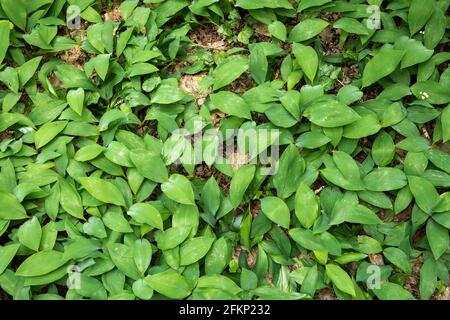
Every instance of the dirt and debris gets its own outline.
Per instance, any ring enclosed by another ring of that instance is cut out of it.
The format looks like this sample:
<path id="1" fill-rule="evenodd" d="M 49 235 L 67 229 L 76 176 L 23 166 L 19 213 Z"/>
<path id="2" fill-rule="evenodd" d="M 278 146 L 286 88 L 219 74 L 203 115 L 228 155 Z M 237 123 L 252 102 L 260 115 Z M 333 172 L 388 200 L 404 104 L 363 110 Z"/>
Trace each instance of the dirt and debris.
<path id="1" fill-rule="evenodd" d="M 15 135 L 15 132 L 11 130 L 6 130 L 8 131 L 4 131 L 0 132 L 0 141 L 6 139 L 14 139 Z"/>
<path id="2" fill-rule="evenodd" d="M 405 279 L 405 283 L 404 285 L 405 289 L 409 291 L 415 298 L 419 299 L 420 297 L 419 288 L 420 270 L 423 264 L 424 260 L 423 254 L 419 256 L 419 257 L 412 261 L 412 271 L 410 275 Z"/>
<path id="3" fill-rule="evenodd" d="M 334 292 L 334 291 L 329 288 L 325 288 L 316 292 L 315 297 L 315 299 L 322 300 L 336 300 L 336 296 Z"/>
<path id="4" fill-rule="evenodd" d="M 447 286 L 444 291 L 443 293 L 435 293 L 432 299 L 437 300 L 442 300 L 449 301 L 450 299 L 450 287 L 448 286 Z"/>
<path id="5" fill-rule="evenodd" d="M 245 256 L 247 264 L 250 269 L 253 269 L 256 263 L 257 253 L 257 249 L 255 246 L 250 252 L 246 249 L 240 244 L 237 244 L 234 251 L 233 250 L 232 259 L 236 261 L 239 261 L 239 257 L 242 253 Z"/>
<path id="6" fill-rule="evenodd" d="M 254 37 L 255 38 L 257 42 L 270 42 L 272 39 L 272 37 L 270 33 L 266 24 L 261 23 L 257 23 L 253 25 Z"/>
<path id="7" fill-rule="evenodd" d="M 374 84 L 368 88 L 363 89 L 363 94 L 364 92 L 363 98 L 359 101 L 364 102 L 368 100 L 376 99 L 380 93 L 385 89 L 378 84 Z"/>
<path id="8" fill-rule="evenodd" d="M 214 176 L 220 188 L 226 192 L 228 192 L 230 185 L 231 181 L 231 177 L 228 176 L 222 173 L 212 166 L 210 167 L 205 164 L 200 164 L 195 167 L 194 174 L 195 177 L 203 179 L 208 179 L 212 176 Z"/>
<path id="9" fill-rule="evenodd" d="M 244 94 L 245 92 L 254 87 L 258 85 L 256 83 L 253 79 L 249 71 L 245 71 L 240 77 L 235 80 L 228 86 L 228 90 L 237 94 L 240 95 Z"/>
<path id="10" fill-rule="evenodd" d="M 189 31 L 188 36 L 194 44 L 204 48 L 211 51 L 225 51 L 231 48 L 225 35 L 219 33 L 214 25 L 210 24 L 205 24 L 198 27 L 194 28 Z"/>
<path id="11" fill-rule="evenodd" d="M 63 61 L 68 64 L 70 64 L 83 71 L 84 71 L 84 66 L 85 62 L 89 60 L 93 55 L 88 53 L 81 49 L 81 46 L 78 45 L 74 47 L 74 48 L 60 52 L 57 56 L 59 58 Z"/>
<path id="12" fill-rule="evenodd" d="M 376 265 L 380 266 L 384 265 L 384 260 L 383 255 L 379 254 L 369 254 L 368 256 L 370 263 Z"/>
<path id="13" fill-rule="evenodd" d="M 393 221 L 394 222 L 403 222 L 411 220 L 413 204 L 410 204 L 407 208 L 400 213 L 394 216 Z"/>
<path id="14" fill-rule="evenodd" d="M 212 91 L 210 87 L 206 91 L 202 91 L 200 85 L 200 81 L 209 74 L 206 72 L 202 72 L 194 75 L 190 75 L 186 74 L 182 75 L 179 81 L 179 87 L 194 98 L 198 107 L 202 106 L 208 96 Z"/>
<path id="15" fill-rule="evenodd" d="M 250 205 L 250 210 L 253 218 L 254 218 L 258 215 L 261 210 L 261 203 L 259 199 L 254 199 L 256 200 L 251 200 Z"/>

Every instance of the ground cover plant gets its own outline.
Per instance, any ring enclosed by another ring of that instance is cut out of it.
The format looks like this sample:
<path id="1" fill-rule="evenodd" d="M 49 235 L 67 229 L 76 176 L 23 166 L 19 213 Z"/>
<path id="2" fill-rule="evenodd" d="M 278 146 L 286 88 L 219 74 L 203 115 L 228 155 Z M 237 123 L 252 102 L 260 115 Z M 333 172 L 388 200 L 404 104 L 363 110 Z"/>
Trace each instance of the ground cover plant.
<path id="1" fill-rule="evenodd" d="M 450 299 L 449 275 L 450 183 L 450 82 L 447 21 L 449 0 L 131 0 L 0 0 L 0 299 L 360 299 Z"/>

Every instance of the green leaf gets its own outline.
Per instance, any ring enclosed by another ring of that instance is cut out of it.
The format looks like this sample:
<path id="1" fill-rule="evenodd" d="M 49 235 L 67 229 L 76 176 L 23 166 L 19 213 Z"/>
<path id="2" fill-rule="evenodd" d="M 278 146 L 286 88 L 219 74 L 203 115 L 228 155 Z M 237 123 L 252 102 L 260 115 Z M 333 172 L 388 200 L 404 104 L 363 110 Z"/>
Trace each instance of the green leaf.
<path id="1" fill-rule="evenodd" d="M 120 206 L 125 206 L 125 201 L 122 194 L 116 186 L 110 182 L 99 178 L 93 177 L 83 177 L 78 179 L 83 188 L 87 191 L 95 198 L 103 202 L 108 203 L 114 204 Z"/>
<path id="2" fill-rule="evenodd" d="M 17 220 L 27 218 L 27 215 L 24 207 L 20 203 L 15 196 L 9 193 L 0 190 L 0 203 L 2 204 L 0 207 L 0 219 L 9 220 Z"/>
<path id="3" fill-rule="evenodd" d="M 308 229 L 312 227 L 317 218 L 319 213 L 318 208 L 318 202 L 315 195 L 314 191 L 309 188 L 305 183 L 301 183 L 298 188 L 296 192 L 295 199 L 295 212 L 297 217 L 304 228 Z"/>
<path id="4" fill-rule="evenodd" d="M 80 88 L 73 90 L 69 90 L 67 94 L 67 101 L 69 105 L 75 112 L 81 116 L 82 114 L 84 104 L 85 94 L 84 90 L 81 88 Z"/>
<path id="5" fill-rule="evenodd" d="M 428 180 L 421 177 L 415 176 L 408 176 L 409 187 L 415 199 L 417 204 L 421 209 L 427 213 L 431 213 L 433 209 L 439 200 L 439 196 L 435 188 Z"/>
<path id="6" fill-rule="evenodd" d="M 108 251 L 112 261 L 117 268 L 124 274 L 134 280 L 140 279 L 141 275 L 134 261 L 134 250 L 126 245 L 118 243 L 111 243 L 107 245 Z"/>
<path id="7" fill-rule="evenodd" d="M 437 265 L 433 258 L 430 256 L 424 259 L 425 260 L 420 270 L 420 277 L 419 290 L 421 299 L 426 300 L 430 299 L 436 288 L 437 282 Z"/>
<path id="8" fill-rule="evenodd" d="M 251 119 L 250 108 L 248 104 L 241 97 L 234 93 L 227 91 L 221 91 L 210 96 L 212 104 L 216 107 L 221 111 L 227 114 L 247 119 Z"/>
<path id="9" fill-rule="evenodd" d="M 148 268 L 150 264 L 152 256 L 152 247 L 150 243 L 147 239 L 137 239 L 134 244 L 133 250 L 133 254 L 135 265 L 136 263 L 137 268 L 143 275 L 145 272 Z"/>
<path id="10" fill-rule="evenodd" d="M 393 247 L 389 247 L 389 248 L 384 249 L 383 254 L 388 260 L 400 269 L 405 272 L 409 274 L 412 270 L 412 267 L 408 257 L 405 252 L 397 248 Z"/>
<path id="11" fill-rule="evenodd" d="M 38 149 L 44 146 L 48 143 L 54 138 L 62 131 L 63 131 L 67 124 L 67 121 L 53 121 L 55 122 L 50 122 L 45 124 L 38 129 L 35 134 L 35 144 Z"/>
<path id="12" fill-rule="evenodd" d="M 0 39 L 2 39 L 2 41 L 0 41 L 0 64 L 2 63 L 4 58 L 5 58 L 10 42 L 9 37 L 10 39 L 10 31 L 8 23 L 4 22 L 0 22 Z"/>
<path id="13" fill-rule="evenodd" d="M 22 30 L 25 31 L 27 20 L 27 8 L 26 4 L 24 0 L 16 0 L 18 1 L 10 0 L 1 0 L 1 6 L 4 11 L 9 19 L 17 26 Z"/>
<path id="14" fill-rule="evenodd" d="M 212 175 L 205 184 L 202 189 L 201 196 L 202 203 L 205 210 L 213 215 L 215 215 L 220 206 L 221 202 L 221 191 L 219 186 L 216 180 Z"/>
<path id="15" fill-rule="evenodd" d="M 317 71 L 318 65 L 318 57 L 316 51 L 311 47 L 296 43 L 292 44 L 292 51 L 296 57 L 296 59 L 302 70 L 310 81 L 313 82 Z"/>
<path id="16" fill-rule="evenodd" d="M 353 296 L 356 296 L 355 288 L 353 282 L 348 274 L 340 267 L 336 265 L 332 264 L 328 264 L 324 267 L 326 268 L 326 274 L 327 276 L 333 283 L 338 289 Z"/>
<path id="17" fill-rule="evenodd" d="M 384 48 L 379 51 L 367 64 L 364 69 L 363 74 L 362 83 L 362 87 L 366 87 L 389 75 L 394 72 L 403 57 L 403 51 L 388 48 Z"/>
<path id="18" fill-rule="evenodd" d="M 229 244 L 225 237 L 221 237 L 213 243 L 211 248 L 205 258 L 205 274 L 209 275 L 210 274 L 219 274 L 223 272 L 230 261 L 232 254 L 232 248 Z"/>
<path id="19" fill-rule="evenodd" d="M 375 191 L 388 191 L 400 189 L 407 185 L 407 181 L 406 176 L 402 170 L 395 168 L 377 168 L 368 174 L 363 180 L 365 186 L 368 190 Z"/>
<path id="20" fill-rule="evenodd" d="M 159 212 L 155 207 L 148 203 L 135 203 L 128 209 L 127 214 L 131 216 L 135 221 L 141 224 L 146 224 L 161 230 L 163 229 L 163 222 L 161 216 Z"/>
<path id="21" fill-rule="evenodd" d="M 60 203 L 63 209 L 71 215 L 79 219 L 84 219 L 83 212 L 83 208 L 81 198 L 74 186 L 67 181 L 62 178 L 59 183 L 60 191 Z"/>
<path id="22" fill-rule="evenodd" d="M 434 0 L 430 0 L 430 1 L 426 3 L 420 0 L 412 0 L 411 5 L 408 12 L 408 23 L 411 36 L 412 36 L 422 28 L 424 27 L 427 22 L 430 18 L 434 11 Z"/>
<path id="23" fill-rule="evenodd" d="M 41 241 L 42 231 L 39 221 L 36 216 L 32 217 L 32 218 L 21 225 L 18 231 L 19 242 L 23 245 L 35 251 L 39 251 L 39 246 Z"/>
<path id="24" fill-rule="evenodd" d="M 354 122 L 361 117 L 352 109 L 346 105 L 336 100 L 327 100 L 313 103 L 308 107 L 306 109 L 303 114 L 306 117 L 313 123 L 319 126 L 329 128 L 338 127 L 350 124 Z"/>
<path id="25" fill-rule="evenodd" d="M 289 228 L 290 222 L 290 212 L 288 207 L 282 199 L 272 196 L 261 199 L 261 209 L 264 214 L 272 221 L 277 224 L 285 228 Z"/>
<path id="26" fill-rule="evenodd" d="M 233 176 L 230 186 L 230 201 L 233 207 L 238 207 L 242 200 L 244 196 L 245 192 L 253 179 L 255 172 L 255 166 L 251 165 L 245 165 L 240 167 L 237 172 Z"/>
<path id="27" fill-rule="evenodd" d="M 191 232 L 191 228 L 187 227 L 173 227 L 165 230 L 165 231 L 157 233 L 155 238 L 157 242 L 159 249 L 164 250 L 169 250 L 174 248 L 181 244 L 189 235 Z"/>
<path id="28" fill-rule="evenodd" d="M 264 50 L 260 45 L 257 44 L 250 48 L 249 62 L 249 66 L 250 72 L 253 78 L 257 84 L 261 84 L 265 82 L 268 69 L 268 62 Z"/>
<path id="29" fill-rule="evenodd" d="M 389 134 L 384 131 L 382 131 L 375 139 L 373 143 L 371 152 L 372 158 L 377 165 L 383 167 L 381 166 L 386 166 L 391 163 L 394 157 L 395 153 L 395 147 L 394 142 L 392 138 Z"/>
<path id="30" fill-rule="evenodd" d="M 161 184 L 161 189 L 164 194 L 169 198 L 179 203 L 191 205 L 195 205 L 194 195 L 190 181 L 185 177 L 179 174 L 174 174 L 170 176 L 168 181 Z"/>
<path id="31" fill-rule="evenodd" d="M 292 29 L 289 34 L 289 42 L 300 42 L 308 40 L 314 37 L 324 30 L 328 26 L 328 22 L 321 19 L 315 18 L 307 19 L 303 20 L 295 26 Z"/>
<path id="32" fill-rule="evenodd" d="M 383 282 L 385 283 L 381 283 L 381 285 L 379 289 L 374 289 L 373 291 L 376 296 L 381 300 L 414 300 L 414 298 L 411 293 L 398 284 L 387 282 Z"/>
<path id="33" fill-rule="evenodd" d="M 341 29 L 348 33 L 351 33 L 359 35 L 368 35 L 369 33 L 365 26 L 357 20 L 352 18 L 344 17 L 334 23 L 333 26 L 335 28 Z"/>
<path id="34" fill-rule="evenodd" d="M 181 266 L 193 264 L 205 256 L 208 252 L 214 242 L 214 238 L 205 236 L 198 237 L 189 239 L 180 246 L 180 264 Z"/>
<path id="35" fill-rule="evenodd" d="M 287 31 L 285 26 L 282 22 L 278 21 L 275 21 L 268 25 L 268 30 L 271 34 L 273 36 L 278 39 L 282 41 L 285 41 L 287 36 Z M 1 59 L 0 61 L 1 63 Z"/>
<path id="36" fill-rule="evenodd" d="M 32 277 L 44 275 L 49 273 L 59 268 L 66 262 L 63 258 L 63 253 L 58 251 L 52 250 L 45 251 L 41 251 L 33 254 L 23 261 L 16 271 L 16 275 L 26 277 Z"/>
<path id="37" fill-rule="evenodd" d="M 239 77 L 243 73 L 249 68 L 249 62 L 247 57 L 241 56 L 233 56 L 219 64 L 218 67 L 213 70 L 212 75 L 214 82 L 213 89 L 217 90 L 229 84 Z"/>
<path id="38" fill-rule="evenodd" d="M 185 277 L 171 270 L 166 271 L 162 272 L 151 275 L 146 276 L 144 279 L 154 290 L 172 299 L 181 299 L 185 298 L 190 295 L 191 291 L 190 287 Z"/>
<path id="39" fill-rule="evenodd" d="M 426 226 L 426 231 L 427 239 L 434 257 L 437 260 L 448 250 L 450 243 L 448 230 L 431 219 L 428 219 Z"/>
<path id="40" fill-rule="evenodd" d="M 6 245 L 2 247 L 0 245 L 0 275 L 5 271 L 8 266 L 15 256 L 20 246 L 20 244 L 16 243 L 14 244 Z"/>
<path id="41" fill-rule="evenodd" d="M 154 152 L 142 149 L 137 149 L 130 151 L 129 155 L 131 160 L 140 174 L 144 177 L 153 181 L 161 183 L 168 180 L 168 172 L 166 167 L 160 155 Z"/>

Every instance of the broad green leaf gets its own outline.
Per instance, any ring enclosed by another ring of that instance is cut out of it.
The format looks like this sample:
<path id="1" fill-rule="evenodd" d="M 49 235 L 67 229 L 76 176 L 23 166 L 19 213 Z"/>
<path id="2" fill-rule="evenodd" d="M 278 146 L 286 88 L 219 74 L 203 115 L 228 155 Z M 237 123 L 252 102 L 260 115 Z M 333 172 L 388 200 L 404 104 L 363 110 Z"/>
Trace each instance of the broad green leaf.
<path id="1" fill-rule="evenodd" d="M 196 262 L 205 256 L 211 247 L 214 241 L 214 238 L 205 236 L 200 237 L 192 238 L 184 242 L 180 247 L 180 266 L 189 265 Z"/>
<path id="2" fill-rule="evenodd" d="M 411 36 L 412 36 L 422 28 L 423 28 L 433 13 L 434 9 L 434 0 L 431 0 L 426 3 L 420 0 L 412 0 L 411 5 L 408 12 L 408 23 Z"/>
<path id="3" fill-rule="evenodd" d="M 277 197 L 269 196 L 261 199 L 261 209 L 264 214 L 272 221 L 281 226 L 285 228 L 289 228 L 290 222 L 290 214 L 289 209 L 285 202 L 281 199 Z"/>
<path id="4" fill-rule="evenodd" d="M 166 271 L 162 272 L 151 275 L 146 276 L 144 279 L 154 290 L 172 299 L 181 299 L 185 298 L 190 295 L 191 289 L 185 277 L 171 270 Z"/>
<path id="5" fill-rule="evenodd" d="M 212 75 L 214 82 L 213 89 L 217 90 L 229 84 L 239 77 L 243 73 L 249 68 L 249 62 L 247 57 L 241 56 L 233 56 L 219 64 L 218 67 L 213 70 Z"/>
<path id="6" fill-rule="evenodd" d="M 50 122 L 45 124 L 39 128 L 40 129 L 36 131 L 35 136 L 35 143 L 37 149 L 41 148 L 47 144 L 53 139 L 62 131 L 63 131 L 67 124 L 67 121 L 53 121 L 55 122 Z"/>
<path id="7" fill-rule="evenodd" d="M 405 252 L 400 249 L 394 247 L 391 247 L 384 249 L 383 254 L 388 260 L 403 271 L 409 274 L 412 270 L 412 267 L 408 257 Z"/>
<path id="8" fill-rule="evenodd" d="M 161 230 L 163 229 L 163 222 L 161 216 L 159 212 L 155 207 L 148 203 L 135 203 L 128 209 L 127 214 L 131 216 L 135 221 L 142 224 L 146 224 Z"/>
<path id="9" fill-rule="evenodd" d="M 0 207 L 0 219 L 9 220 L 17 220 L 27 218 L 26 210 L 25 209 L 14 195 L 0 190 L 0 203 L 2 204 Z"/>
<path id="10" fill-rule="evenodd" d="M 248 104 L 238 95 L 228 91 L 221 91 L 210 96 L 212 102 L 214 106 L 215 106 L 221 111 L 227 114 L 247 119 L 251 119 L 250 108 Z"/>
<path id="11" fill-rule="evenodd" d="M 255 166 L 251 165 L 244 165 L 238 169 L 235 173 L 231 181 L 230 188 L 230 201 L 233 207 L 238 207 L 244 197 L 245 192 L 250 184 L 254 177 L 255 171 Z"/>
<path id="12" fill-rule="evenodd" d="M 26 260 L 21 263 L 16 272 L 16 275 L 27 277 L 32 277 L 44 275 L 49 273 L 59 268 L 66 262 L 63 258 L 63 253 L 58 251 L 52 250 L 48 250 L 46 251 L 42 251 L 35 253 L 27 258 Z"/>
<path id="13" fill-rule="evenodd" d="M 308 79 L 313 82 L 317 71 L 318 65 L 318 56 L 316 52 L 312 47 L 303 45 L 302 44 L 294 43 L 292 47 L 292 51 L 294 54 L 298 63 Z"/>
<path id="14" fill-rule="evenodd" d="M 108 203 L 114 204 L 120 206 L 125 206 L 125 201 L 122 194 L 116 186 L 110 182 L 99 178 L 93 177 L 83 177 L 78 179 L 83 188 L 88 192 L 95 198 L 103 202 Z"/>
<path id="15" fill-rule="evenodd" d="M 308 40 L 314 37 L 324 30 L 328 26 L 328 22 L 321 19 L 315 18 L 307 19 L 303 20 L 295 26 L 292 29 L 289 34 L 289 42 L 300 42 Z"/>
<path id="16" fill-rule="evenodd" d="M 439 200 L 439 196 L 435 188 L 428 180 L 421 177 L 415 176 L 408 176 L 408 181 L 410 190 L 414 197 L 418 206 L 427 213 L 431 213 L 436 204 Z"/>
<path id="17" fill-rule="evenodd" d="M 368 62 L 363 71 L 362 86 L 366 87 L 389 75 L 395 71 L 401 60 L 403 56 L 403 51 L 387 48 L 382 49 Z"/>
<path id="18" fill-rule="evenodd" d="M 363 180 L 365 186 L 368 190 L 375 191 L 389 191 L 393 190 L 400 189 L 407 185 L 407 181 L 406 176 L 402 170 L 395 168 L 377 168 L 368 174 Z"/>
<path id="19" fill-rule="evenodd" d="M 450 244 L 449 233 L 448 229 L 447 229 L 435 222 L 431 219 L 429 219 L 426 225 L 426 231 L 427 239 L 434 257 L 437 261 L 448 249 Z"/>
<path id="20" fill-rule="evenodd" d="M 338 266 L 334 264 L 328 264 L 325 266 L 326 270 L 326 274 L 328 278 L 329 278 L 338 289 L 353 296 L 357 295 L 356 294 L 355 289 L 353 282 L 350 277 L 343 269 Z"/>
<path id="21" fill-rule="evenodd" d="M 313 123 L 319 126 L 330 128 L 344 126 L 352 123 L 361 118 L 355 111 L 346 105 L 336 100 L 327 100 L 314 103 L 307 107 L 303 114 L 306 117 Z"/>
<path id="22" fill-rule="evenodd" d="M 374 294 L 381 300 L 414 300 L 414 298 L 410 292 L 405 289 L 401 286 L 395 283 L 385 282 L 386 283 L 381 283 L 381 287 L 373 290 Z"/>
<path id="23" fill-rule="evenodd" d="M 169 180 L 161 185 L 161 189 L 164 194 L 171 199 L 179 203 L 190 205 L 195 205 L 194 195 L 192 187 L 190 181 L 185 177 L 179 174 L 174 174 L 170 176 Z"/>
<path id="24" fill-rule="evenodd" d="M 312 227 L 318 216 L 319 211 L 318 202 L 315 193 L 308 186 L 303 183 L 301 183 L 296 192 L 295 199 L 295 212 L 297 217 L 304 228 L 308 229 Z"/>
<path id="25" fill-rule="evenodd" d="M 0 247 L 0 275 L 5 271 L 8 266 L 15 256 L 20 246 L 20 244 L 16 243 L 15 244 L 11 244 Z"/>
<path id="26" fill-rule="evenodd" d="M 21 225 L 18 231 L 18 237 L 21 244 L 31 249 L 38 252 L 40 244 L 42 235 L 42 229 L 39 221 L 36 216 L 32 217 L 32 218 Z"/>

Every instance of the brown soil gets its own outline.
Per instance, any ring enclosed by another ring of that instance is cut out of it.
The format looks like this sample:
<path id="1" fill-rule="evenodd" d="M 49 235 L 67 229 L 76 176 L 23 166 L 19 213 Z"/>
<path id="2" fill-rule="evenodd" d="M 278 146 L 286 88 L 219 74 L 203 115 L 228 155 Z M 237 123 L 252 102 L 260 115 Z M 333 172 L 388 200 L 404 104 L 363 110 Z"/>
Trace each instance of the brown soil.
<path id="1" fill-rule="evenodd" d="M 230 186 L 231 180 L 231 178 L 225 175 L 219 171 L 214 167 L 213 166 L 209 167 L 205 164 L 201 164 L 197 165 L 194 171 L 194 176 L 198 178 L 206 180 L 213 176 L 216 180 L 219 186 L 220 187 L 226 192 L 228 192 Z"/>
<path id="2" fill-rule="evenodd" d="M 334 291 L 329 288 L 325 288 L 316 292 L 315 297 L 315 299 L 320 300 L 336 300 L 336 296 L 334 292 Z"/>
<path id="3" fill-rule="evenodd" d="M 227 51 L 230 47 L 227 41 L 226 36 L 222 34 L 219 34 L 215 26 L 211 24 L 204 24 L 189 31 L 188 36 L 192 41 L 193 43 L 206 49 L 212 51 Z"/>
<path id="4" fill-rule="evenodd" d="M 207 72 L 202 72 L 195 75 L 190 75 L 186 74 L 181 77 L 179 83 L 179 87 L 184 91 L 195 99 L 197 106 L 202 106 L 208 96 L 212 92 L 211 88 L 204 92 L 200 90 L 200 83 L 201 79 L 207 76 Z"/>
<path id="5" fill-rule="evenodd" d="M 241 95 L 243 94 L 250 89 L 256 86 L 256 84 L 251 75 L 249 71 L 246 71 L 238 78 L 231 83 L 228 87 L 229 90 L 237 94 Z"/>
<path id="6" fill-rule="evenodd" d="M 13 139 L 15 136 L 15 132 L 11 130 L 6 130 L 8 131 L 4 131 L 0 132 L 0 141 L 4 139 Z"/>
<path id="7" fill-rule="evenodd" d="M 267 25 L 261 23 L 257 23 L 253 25 L 254 37 L 255 38 L 257 42 L 270 42 L 272 39 L 272 37 L 268 29 Z"/>
<path id="8" fill-rule="evenodd" d="M 250 208 L 251 212 L 253 218 L 257 216 L 261 210 L 261 205 L 260 200 L 256 199 L 257 200 L 251 200 L 250 204 Z"/>
<path id="9" fill-rule="evenodd" d="M 77 45 L 77 46 L 71 49 L 60 52 L 57 56 L 59 58 L 66 63 L 74 66 L 81 70 L 84 70 L 84 65 L 86 61 L 90 59 L 92 55 L 82 50 L 80 46 Z"/>
<path id="10" fill-rule="evenodd" d="M 363 90 L 364 94 L 362 100 L 361 98 L 361 102 L 374 99 L 383 91 L 383 88 L 378 84 L 374 84 L 368 88 L 364 89 Z"/>
<path id="11" fill-rule="evenodd" d="M 384 265 L 384 259 L 382 255 L 380 254 L 370 254 L 368 255 L 370 263 L 376 265 L 380 266 Z"/>
<path id="12" fill-rule="evenodd" d="M 420 269 L 424 261 L 424 259 L 422 255 L 421 255 L 412 262 L 413 267 L 412 268 L 412 273 L 406 278 L 404 287 L 407 290 L 416 298 L 418 299 L 420 298 L 419 289 Z"/>
<path id="13" fill-rule="evenodd" d="M 412 209 L 413 205 L 411 203 L 405 210 L 398 214 L 393 218 L 393 222 L 404 222 L 410 220 L 412 215 Z"/>

